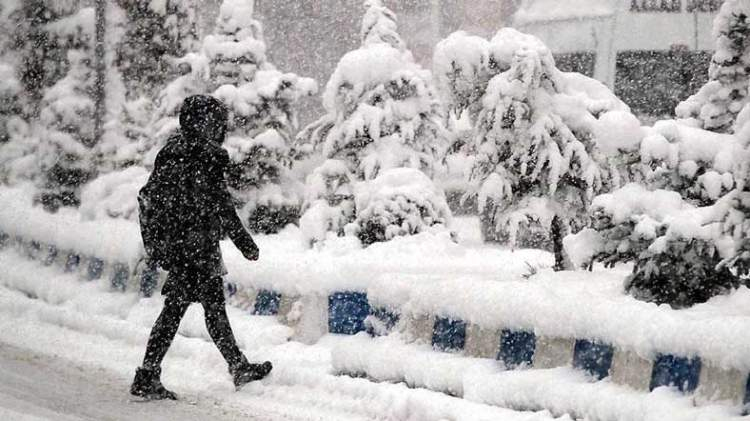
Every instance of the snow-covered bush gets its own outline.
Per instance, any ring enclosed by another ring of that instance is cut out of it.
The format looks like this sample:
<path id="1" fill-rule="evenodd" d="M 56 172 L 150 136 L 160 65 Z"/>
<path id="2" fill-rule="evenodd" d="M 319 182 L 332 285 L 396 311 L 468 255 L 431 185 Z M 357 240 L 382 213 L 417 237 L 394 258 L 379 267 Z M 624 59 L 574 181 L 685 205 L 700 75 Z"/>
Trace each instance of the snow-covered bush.
<path id="1" fill-rule="evenodd" d="M 310 245 L 325 240 L 329 232 L 342 237 L 345 233 L 345 227 L 355 219 L 355 207 L 353 185 L 353 179 L 345 162 L 331 159 L 314 169 L 312 173 L 306 179 L 303 214 L 300 220 L 300 227 Z"/>
<path id="2" fill-rule="evenodd" d="M 472 147 L 477 154 L 470 177 L 471 186 L 467 196 L 476 195 L 485 223 L 491 223 L 501 241 L 538 247 L 552 247 L 556 253 L 556 268 L 563 268 L 561 238 L 568 229 L 576 230 L 585 225 L 587 206 L 594 194 L 617 185 L 622 181 L 614 159 L 620 153 L 632 153 L 642 135 L 640 126 L 627 107 L 601 84 L 578 74 L 565 74 L 556 69 L 550 50 L 535 38 L 507 28 L 499 31 L 489 44 L 489 53 L 500 72 L 489 81 L 477 117 Z"/>
<path id="3" fill-rule="evenodd" d="M 641 163 L 640 170 L 646 183 L 653 189 L 663 189 L 679 193 L 682 198 L 698 206 L 705 206 L 713 204 L 721 197 L 735 188 L 737 181 L 734 174 L 739 168 L 740 162 L 737 158 L 743 155 L 744 147 L 735 136 L 715 133 L 687 126 L 670 120 L 657 122 L 652 128 L 647 129 L 640 147 Z"/>
<path id="4" fill-rule="evenodd" d="M 451 216 L 444 194 L 422 171 L 409 168 L 388 169 L 371 181 L 358 184 L 355 196 L 356 210 L 356 220 L 352 232 L 358 236 L 363 245 L 390 240 L 397 236 L 406 236 L 420 233 L 434 226 L 448 227 Z"/>
<path id="5" fill-rule="evenodd" d="M 21 85 L 16 76 L 14 67 L 7 64 L 0 63 L 0 183 L 14 184 L 19 181 L 33 177 L 38 172 L 32 167 L 35 167 L 34 151 L 35 141 L 29 138 L 29 126 L 23 117 L 23 111 L 20 101 Z"/>
<path id="6" fill-rule="evenodd" d="M 21 118 L 22 111 L 19 97 L 21 93 L 21 85 L 15 74 L 15 70 L 11 65 L 0 62 L 0 145 L 9 142 L 14 134 L 14 125 L 19 124 L 17 120 Z"/>
<path id="7" fill-rule="evenodd" d="M 714 22 L 713 35 L 716 40 L 716 50 L 711 61 L 709 73 L 709 81 L 698 92 L 679 105 L 676 110 L 678 117 L 690 119 L 699 127 L 716 132 L 732 132 L 735 119 L 740 111 L 750 100 L 750 4 L 745 0 L 727 0 L 723 4 L 717 17 Z"/>
<path id="8" fill-rule="evenodd" d="M 662 121 L 649 128 L 640 148 L 642 185 L 630 184 L 614 192 L 596 197 L 592 202 L 590 227 L 565 239 L 565 247 L 575 263 L 584 266 L 598 260 L 609 266 L 619 262 L 634 262 L 634 270 L 626 282 L 626 290 L 637 298 L 682 307 L 705 301 L 714 295 L 728 291 L 740 285 L 739 267 L 743 266 L 742 249 L 747 234 L 746 211 L 743 201 L 744 171 L 748 155 L 747 146 L 731 135 L 713 133 L 671 121 Z"/>
<path id="9" fill-rule="evenodd" d="M 710 81 L 697 94 L 678 106 L 677 113 L 683 120 L 658 122 L 646 131 L 640 146 L 640 163 L 637 167 L 643 186 L 629 185 L 622 189 L 594 199 L 591 227 L 565 240 L 567 250 L 578 265 L 600 260 L 609 266 L 619 262 L 634 262 L 633 272 L 626 281 L 626 290 L 640 299 L 684 307 L 708 300 L 711 296 L 731 290 L 746 282 L 748 273 L 748 225 L 747 175 L 750 140 L 747 61 L 749 27 L 747 22 L 748 6 L 744 2 L 726 1 L 714 24 L 717 46 L 710 69 Z"/>
<path id="10" fill-rule="evenodd" d="M 434 170 L 449 142 L 450 135 L 443 125 L 444 115 L 436 95 L 430 73 L 417 64 L 396 31 L 395 15 L 378 0 L 365 1 L 366 10 L 362 25 L 362 47 L 344 55 L 327 84 L 323 97 L 326 113 L 322 118 L 305 128 L 297 137 L 297 149 L 305 154 L 319 155 L 328 161 L 308 179 L 308 184 L 326 185 L 325 179 L 348 179 L 348 192 L 367 188 L 368 183 L 390 169 L 409 168 L 421 171 L 428 177 L 434 175 Z M 307 197 L 302 209 L 317 213 L 317 217 L 304 216 L 302 221 L 316 227 L 325 226 L 334 232 L 342 233 L 339 221 L 349 221 L 351 205 L 345 206 L 343 219 L 339 218 L 340 210 L 331 204 L 335 199 L 325 194 L 334 194 L 336 190 L 316 189 L 325 193 L 321 196 Z M 367 237 L 381 241 L 393 236 L 384 234 Z M 399 217 L 380 215 L 382 221 Z M 355 220 L 361 221 L 359 213 L 361 209 L 357 207 Z M 409 200 L 418 203 L 420 199 L 412 196 Z M 336 216 L 322 218 L 323 214 Z"/>
<path id="11" fill-rule="evenodd" d="M 111 218 L 117 218 L 137 220 L 138 214 L 137 194 L 140 189 L 147 181 L 149 174 L 143 167 L 134 166 L 118 171 L 114 171 L 98 177 L 83 188 L 81 192 L 81 203 L 79 210 L 83 218 L 87 220 L 95 220 Z"/>

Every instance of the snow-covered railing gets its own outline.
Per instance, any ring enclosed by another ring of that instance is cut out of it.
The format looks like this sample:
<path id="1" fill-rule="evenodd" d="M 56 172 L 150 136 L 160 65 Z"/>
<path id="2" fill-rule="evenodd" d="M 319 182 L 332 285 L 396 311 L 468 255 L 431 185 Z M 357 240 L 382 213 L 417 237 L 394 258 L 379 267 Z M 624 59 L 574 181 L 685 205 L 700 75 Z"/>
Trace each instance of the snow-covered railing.
<path id="1" fill-rule="evenodd" d="M 326 334 L 354 335 L 368 331 L 373 338 L 358 334 L 350 349 L 334 350 L 333 363 L 342 374 L 365 375 L 378 380 L 399 381 L 457 395 L 465 393 L 460 374 L 437 382 L 417 371 L 426 369 L 407 364 L 392 364 L 385 372 L 373 362 L 386 358 L 390 348 L 379 347 L 380 335 L 388 333 L 407 348 L 421 343 L 447 355 L 462 355 L 469 362 L 485 361 L 507 370 L 547 369 L 570 366 L 589 374 L 594 380 L 609 378 L 613 383 L 644 391 L 669 385 L 694 396 L 698 402 L 727 401 L 737 406 L 750 402 L 750 335 L 745 335 L 750 319 L 737 309 L 750 307 L 750 290 L 742 289 L 718 306 L 677 311 L 640 302 L 618 293 L 623 272 L 540 272 L 530 281 L 513 274 L 507 279 L 489 279 L 484 271 L 468 266 L 450 269 L 431 263 L 431 273 L 417 262 L 411 267 L 400 265 L 394 269 L 380 259 L 358 259 L 360 267 L 351 262 L 322 261 L 316 251 L 280 253 L 287 260 L 263 265 L 244 261 L 236 250 L 223 244 L 228 267 L 227 292 L 230 303 L 257 315 L 276 316 L 295 331 L 293 339 L 312 344 Z M 0 192 L 5 206 L 0 211 L 0 247 L 13 246 L 46 265 L 59 265 L 65 272 L 78 272 L 84 280 L 105 280 L 113 289 L 151 295 L 163 274 L 144 264 L 137 227 L 133 222 L 115 222 L 109 226 L 77 220 L 72 214 L 51 215 L 18 204 L 5 192 Z"/>

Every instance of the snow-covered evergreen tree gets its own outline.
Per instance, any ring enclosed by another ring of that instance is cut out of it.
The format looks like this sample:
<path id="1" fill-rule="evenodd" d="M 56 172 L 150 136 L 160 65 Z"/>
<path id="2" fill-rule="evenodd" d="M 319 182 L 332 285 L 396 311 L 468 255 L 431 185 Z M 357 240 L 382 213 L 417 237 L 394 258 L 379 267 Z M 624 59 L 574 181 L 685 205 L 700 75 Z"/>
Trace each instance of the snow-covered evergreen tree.
<path id="1" fill-rule="evenodd" d="M 14 16 L 18 24 L 12 38 L 13 47 L 19 51 L 21 56 L 21 64 L 20 79 L 28 99 L 28 114 L 34 118 L 38 118 L 42 99 L 45 90 L 64 77 L 67 71 L 67 53 L 69 49 L 79 48 L 82 35 L 66 30 L 65 24 L 81 7 L 80 0 L 23 0 L 20 11 Z"/>
<path id="2" fill-rule="evenodd" d="M 506 239 L 512 244 L 543 246 L 551 241 L 556 257 L 556 268 L 563 268 L 562 237 L 569 229 L 577 230 L 583 227 L 589 202 L 594 194 L 619 182 L 619 174 L 612 170 L 603 151 L 616 153 L 634 148 L 641 137 L 639 124 L 626 107 L 600 85 L 580 75 L 565 75 L 556 68 L 550 51 L 537 39 L 510 29 L 501 29 L 491 42 L 498 68 L 505 69 L 490 80 L 477 118 L 474 148 L 478 153 L 471 175 L 473 190 L 468 194 L 477 194 L 479 207 L 485 219 L 493 223 L 500 239 Z M 604 125 L 610 117 L 613 112 L 616 120 L 624 121 L 623 133 L 617 134 Z"/>
<path id="3" fill-rule="evenodd" d="M 241 206 L 240 213 L 253 231 L 267 233 L 275 232 L 287 224 L 297 220 L 302 199 L 301 184 L 291 176 L 292 152 L 291 143 L 297 128 L 297 113 L 295 108 L 301 97 L 313 94 L 318 88 L 313 80 L 277 70 L 267 59 L 261 24 L 254 19 L 252 2 L 241 0 L 225 0 L 221 6 L 214 32 L 203 39 L 199 50 L 189 53 L 175 62 L 184 73 L 164 88 L 159 95 L 153 124 L 155 136 L 144 139 L 141 148 L 146 166 L 151 164 L 159 148 L 178 127 L 177 117 L 183 100 L 193 94 L 212 94 L 224 102 L 230 111 L 230 128 L 225 146 L 234 164 L 228 176 L 236 200 Z"/>
<path id="4" fill-rule="evenodd" d="M 676 110 L 678 117 L 692 119 L 698 126 L 707 130 L 722 132 L 731 132 L 737 115 L 750 98 L 750 4 L 745 0 L 726 0 L 722 6 L 714 23 L 713 35 L 716 39 L 716 50 L 711 61 L 709 73 L 709 82 L 700 89 L 698 93 L 692 96 L 678 106 Z"/>
<path id="5" fill-rule="evenodd" d="M 30 176 L 29 170 L 33 171 L 34 156 L 30 155 L 33 150 L 34 140 L 30 139 L 29 126 L 23 117 L 23 113 L 21 101 L 22 87 L 16 75 L 16 70 L 13 65 L 0 62 L 0 183 L 14 184 L 15 182 L 23 180 Z"/>
<path id="6" fill-rule="evenodd" d="M 451 34 L 437 44 L 433 58 L 433 69 L 441 96 L 448 109 L 459 119 L 466 111 L 470 126 L 477 119 L 482 107 L 482 101 L 491 78 L 495 76 L 500 70 L 491 52 L 489 41 L 481 37 L 472 35 L 460 31 Z"/>
<path id="7" fill-rule="evenodd" d="M 430 73 L 417 65 L 396 31 L 395 15 L 378 0 L 365 1 L 365 15 L 362 26 L 362 47 L 343 56 L 328 83 L 322 99 L 327 113 L 320 119 L 303 130 L 297 138 L 298 148 L 306 153 L 319 154 L 325 159 L 345 164 L 346 172 L 354 183 L 371 181 L 391 168 L 413 168 L 431 176 L 449 141 L 449 134 L 443 126 L 444 114 L 436 95 Z M 329 219 L 303 218 L 303 224 L 319 224 L 334 232 L 342 232 L 342 227 L 329 224 Z M 357 216 L 357 224 L 350 232 L 358 231 L 360 237 L 386 239 L 364 233 L 369 222 Z M 303 207 L 309 211 L 320 207 L 308 201 Z M 343 169 L 338 165 L 334 180 L 342 177 Z M 345 210 L 354 208 L 353 203 L 337 205 Z M 321 232 L 317 226 L 305 228 L 309 232 Z M 317 204 L 333 202 L 331 198 L 322 199 Z M 379 214 L 380 221 L 393 219 Z M 432 221 L 425 217 L 422 222 L 429 225 Z M 311 182 L 319 183 L 318 177 L 313 177 Z M 420 202 L 422 208 L 430 207 Z M 354 185 L 347 190 L 355 191 Z M 328 160 L 325 167 L 331 167 Z M 334 218 L 340 221 L 348 219 Z"/>
<path id="8" fill-rule="evenodd" d="M 252 3 L 239 0 L 225 0 L 220 10 L 215 33 L 204 40 L 203 51 L 210 63 L 212 88 L 215 96 L 229 106 L 231 125 L 226 146 L 235 165 L 229 175 L 229 184 L 233 188 L 235 198 L 242 206 L 240 213 L 247 221 L 252 231 L 264 233 L 273 233 L 298 220 L 302 198 L 301 185 L 291 174 L 292 158 L 292 140 L 298 126 L 295 106 L 302 97 L 314 94 L 318 87 L 313 80 L 277 70 L 267 59 L 261 24 L 253 18 Z"/>
<path id="9" fill-rule="evenodd" d="M 93 69 L 93 51 L 94 9 L 85 7 L 76 13 L 49 24 L 49 30 L 60 40 L 64 40 L 67 46 L 67 65 L 69 69 L 65 76 L 45 92 L 41 106 L 40 124 L 41 128 L 39 149 L 36 154 L 42 175 L 38 180 L 40 187 L 40 199 L 45 208 L 56 210 L 59 206 L 77 205 L 79 201 L 79 189 L 82 184 L 89 180 L 94 173 L 92 158 L 92 148 L 95 144 L 94 121 L 94 89 L 95 73 Z"/>
<path id="10" fill-rule="evenodd" d="M 125 26 L 126 30 L 117 48 L 116 63 L 121 72 L 127 88 L 129 98 L 134 100 L 141 96 L 151 97 L 162 88 L 170 74 L 173 74 L 171 60 L 179 58 L 196 49 L 198 38 L 194 4 L 192 0 L 169 0 L 153 1 L 131 0 L 117 0 L 117 4 L 124 10 L 126 18 Z"/>

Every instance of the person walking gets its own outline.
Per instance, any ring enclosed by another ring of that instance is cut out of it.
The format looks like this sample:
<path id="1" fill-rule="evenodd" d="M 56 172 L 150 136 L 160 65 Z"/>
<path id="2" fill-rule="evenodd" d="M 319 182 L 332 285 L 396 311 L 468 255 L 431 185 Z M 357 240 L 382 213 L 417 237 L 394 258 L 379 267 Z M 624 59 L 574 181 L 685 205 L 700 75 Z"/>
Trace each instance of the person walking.
<path id="1" fill-rule="evenodd" d="M 237 345 L 226 311 L 222 277 L 226 272 L 218 242 L 228 235 L 247 260 L 258 260 L 259 249 L 237 215 L 224 178 L 230 162 L 228 154 L 221 146 L 227 133 L 228 111 L 220 101 L 210 96 L 196 95 L 185 99 L 179 114 L 180 129 L 157 154 L 152 174 L 138 195 L 141 232 L 148 260 L 169 272 L 161 294 L 165 296 L 164 306 L 151 331 L 142 365 L 138 367 L 130 391 L 132 395 L 150 399 L 177 399 L 176 395 L 163 386 L 160 379 L 161 364 L 175 336 L 182 318 L 191 303 L 200 302 L 204 309 L 207 330 L 227 363 L 237 389 L 250 382 L 264 378 L 273 369 L 269 361 L 258 364 L 249 363 Z"/>

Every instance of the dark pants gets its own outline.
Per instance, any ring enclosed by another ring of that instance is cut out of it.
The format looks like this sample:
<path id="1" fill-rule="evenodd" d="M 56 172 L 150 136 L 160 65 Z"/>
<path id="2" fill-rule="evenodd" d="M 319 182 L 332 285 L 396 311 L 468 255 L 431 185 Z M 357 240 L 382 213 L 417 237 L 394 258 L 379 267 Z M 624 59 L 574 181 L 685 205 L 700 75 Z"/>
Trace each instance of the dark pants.
<path id="1" fill-rule="evenodd" d="M 164 307 L 153 327 L 149 338 L 143 363 L 143 367 L 148 369 L 159 368 L 177 332 L 180 322 L 191 302 L 175 297 L 167 295 L 165 301 Z M 237 345 L 228 319 L 224 302 L 201 301 L 204 309 L 206 326 L 210 336 L 229 366 L 231 371 L 245 359 Z"/>

